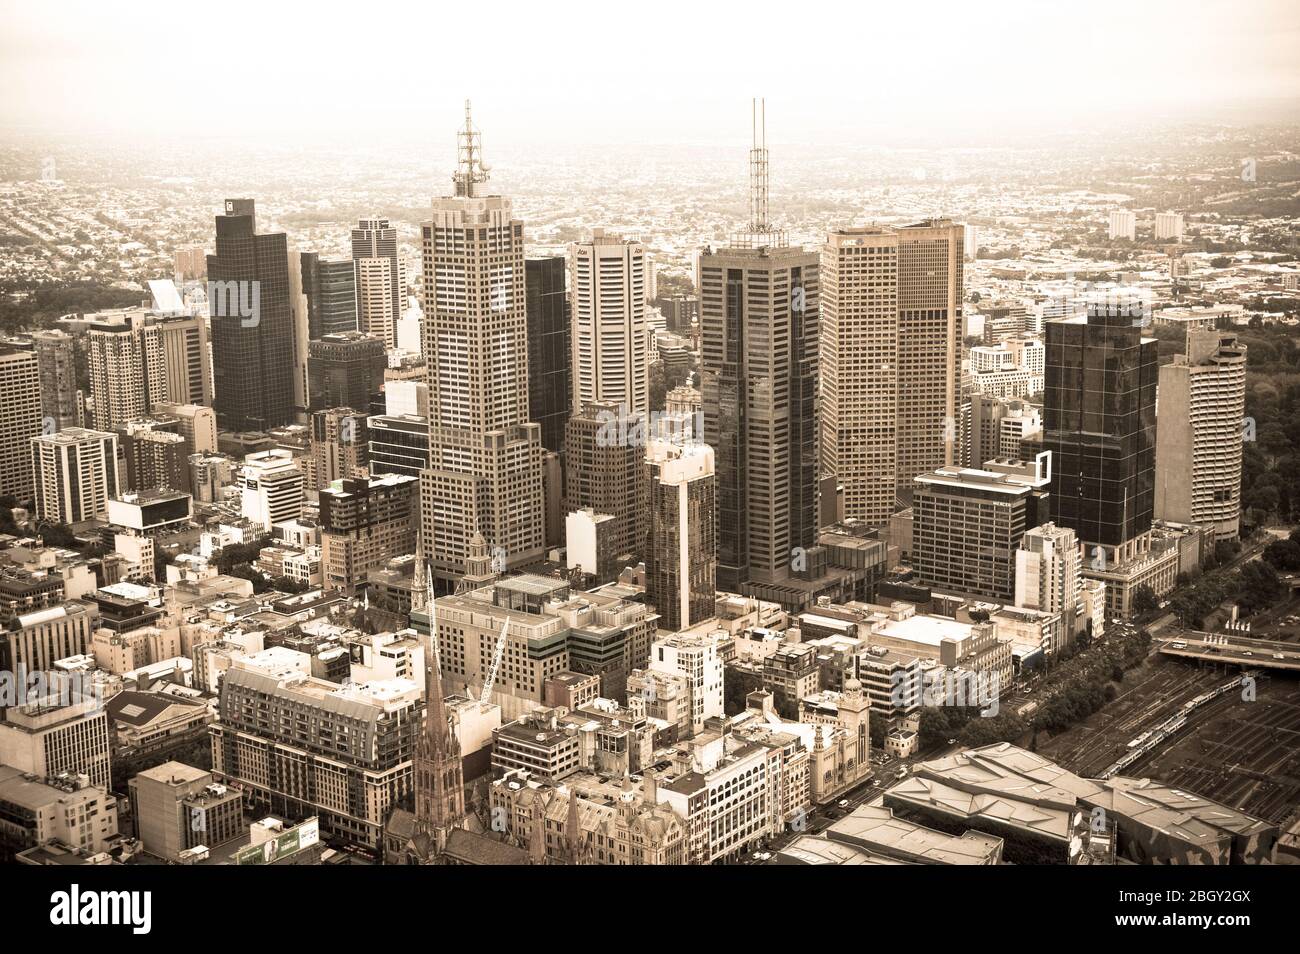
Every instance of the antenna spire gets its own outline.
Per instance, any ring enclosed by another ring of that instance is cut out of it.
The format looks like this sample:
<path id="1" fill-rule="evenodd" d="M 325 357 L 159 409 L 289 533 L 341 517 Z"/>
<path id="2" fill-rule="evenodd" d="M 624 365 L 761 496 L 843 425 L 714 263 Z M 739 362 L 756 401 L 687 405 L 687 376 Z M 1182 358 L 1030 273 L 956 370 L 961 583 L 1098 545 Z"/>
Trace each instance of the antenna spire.
<path id="1" fill-rule="evenodd" d="M 769 162 L 766 144 L 765 98 L 753 98 L 751 106 L 752 147 L 749 156 L 749 202 L 750 220 L 746 230 L 733 236 L 732 247 L 756 248 L 767 247 L 783 247 L 788 245 L 788 238 L 784 232 L 773 228 L 769 219 Z"/>
<path id="2" fill-rule="evenodd" d="M 476 185 L 488 181 L 488 167 L 482 161 L 481 133 L 473 126 L 470 101 L 466 99 L 465 104 L 465 125 L 463 130 L 458 133 L 458 168 L 453 177 L 456 197 L 473 197 L 477 195 Z"/>
<path id="3" fill-rule="evenodd" d="M 770 228 L 768 221 L 768 193 L 769 189 L 768 166 L 768 154 L 765 143 L 765 99 L 753 99 L 752 104 L 752 117 L 753 141 L 750 156 L 750 231 L 756 233 L 767 232 Z"/>

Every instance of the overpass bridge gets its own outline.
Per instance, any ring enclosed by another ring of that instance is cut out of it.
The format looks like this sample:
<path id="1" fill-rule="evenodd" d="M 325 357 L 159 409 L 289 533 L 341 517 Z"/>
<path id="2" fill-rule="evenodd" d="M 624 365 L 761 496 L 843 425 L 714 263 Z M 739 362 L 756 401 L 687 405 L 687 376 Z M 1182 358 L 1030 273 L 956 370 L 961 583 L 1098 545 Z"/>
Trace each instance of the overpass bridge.
<path id="1" fill-rule="evenodd" d="M 1292 643 L 1248 637 L 1237 634 L 1216 634 L 1196 632 L 1186 632 L 1177 636 L 1162 638 L 1158 643 L 1158 650 L 1162 655 L 1244 667 L 1300 672 L 1300 643 Z"/>

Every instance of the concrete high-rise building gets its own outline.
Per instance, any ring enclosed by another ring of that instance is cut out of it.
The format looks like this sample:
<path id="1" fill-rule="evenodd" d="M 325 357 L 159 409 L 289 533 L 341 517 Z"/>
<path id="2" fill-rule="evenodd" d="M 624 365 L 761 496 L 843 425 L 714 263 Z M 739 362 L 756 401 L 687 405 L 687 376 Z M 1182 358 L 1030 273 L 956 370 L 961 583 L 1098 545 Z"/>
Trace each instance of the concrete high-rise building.
<path id="1" fill-rule="evenodd" d="M 372 475 L 401 474 L 417 477 L 429 467 L 429 430 L 427 417 L 407 414 L 389 414 L 371 416 L 367 422 L 369 471 Z"/>
<path id="2" fill-rule="evenodd" d="M 548 450 L 561 454 L 564 448 L 565 426 L 572 406 L 572 362 L 570 312 L 566 284 L 566 259 L 561 256 L 526 260 L 526 308 L 529 357 L 529 402 L 531 418 L 541 426 L 542 444 Z"/>
<path id="3" fill-rule="evenodd" d="M 1136 213 L 1125 210 L 1117 210 L 1110 213 L 1108 235 L 1110 239 L 1122 238 L 1130 240 L 1136 240 Z"/>
<path id="4" fill-rule="evenodd" d="M 311 479 L 309 490 L 322 490 L 339 480 L 363 476 L 368 463 L 369 436 L 366 416 L 350 408 L 342 407 L 313 412 L 310 423 Z"/>
<path id="5" fill-rule="evenodd" d="M 1077 538 L 1072 530 L 1047 523 L 1025 531 L 1016 555 L 1014 601 L 1016 606 L 1051 613 L 1060 613 L 1069 638 L 1082 627 L 1082 560 Z"/>
<path id="6" fill-rule="evenodd" d="M 188 454 L 206 454 L 215 453 L 218 448 L 216 418 L 214 410 L 210 407 L 193 404 L 166 403 L 155 406 L 155 416 L 175 419 L 178 425 L 177 430 L 186 440 Z"/>
<path id="7" fill-rule="evenodd" d="M 1246 370 L 1246 348 L 1232 331 L 1189 330 L 1185 352 L 1159 368 L 1156 441 L 1154 517 L 1162 521 L 1213 527 L 1218 539 L 1234 539 L 1239 533 Z"/>
<path id="8" fill-rule="evenodd" d="M 963 227 L 944 218 L 901 228 L 864 227 L 832 231 L 822 251 L 820 273 L 821 333 L 821 464 L 823 473 L 836 476 L 843 489 L 843 515 L 881 525 L 910 497 L 914 477 L 952 463 L 959 442 L 963 281 Z"/>
<path id="9" fill-rule="evenodd" d="M 24 671 L 28 673 L 52 671 L 56 661 L 76 655 L 88 654 L 91 650 L 92 638 L 98 624 L 98 612 L 94 604 L 80 600 L 72 600 L 61 604 L 45 607 L 13 616 L 0 633 L 0 672 L 16 674 Z M 28 691 L 25 684 L 20 687 L 20 694 Z M 3 700 L 0 707 L 10 704 L 11 700 Z"/>
<path id="10" fill-rule="evenodd" d="M 33 333 L 31 337 L 40 367 L 40 391 L 42 403 L 42 417 L 50 419 L 55 430 L 67 427 L 84 426 L 84 394 L 78 385 L 76 347 L 73 337 L 62 330 L 51 329 Z"/>
<path id="11" fill-rule="evenodd" d="M 969 444 L 966 466 L 978 467 L 985 461 L 993 459 L 1030 459 L 1034 454 L 1024 455 L 1027 446 L 1035 452 L 1042 436 L 1042 417 L 1035 406 L 1017 398 L 1003 398 L 977 393 L 971 396 Z"/>
<path id="12" fill-rule="evenodd" d="M 240 475 L 242 498 L 241 515 L 269 531 L 277 524 L 297 519 L 302 516 L 304 475 L 297 461 L 289 450 L 276 449 L 247 454 Z"/>
<path id="13" fill-rule="evenodd" d="M 143 308 L 129 311 L 107 312 L 87 317 L 86 342 L 94 428 L 107 430 L 146 414 L 154 404 L 168 399 L 166 366 L 157 325 L 147 321 Z"/>
<path id="14" fill-rule="evenodd" d="M 544 553 L 542 454 L 541 428 L 529 418 L 528 362 L 523 223 L 512 216 L 512 202 L 504 196 L 479 194 L 488 174 L 482 164 L 479 133 L 473 128 L 467 105 L 465 130 L 459 134 L 459 160 L 454 195 L 433 200 L 431 220 L 423 224 L 424 357 L 428 374 L 430 413 L 430 469 L 422 475 L 421 546 L 442 589 L 465 573 L 468 541 L 479 532 L 494 549 L 505 551 L 508 566 L 534 561 Z"/>
<path id="15" fill-rule="evenodd" d="M 626 412 L 614 402 L 587 402 L 581 411 L 569 417 L 567 427 L 563 509 L 566 514 L 581 510 L 608 515 L 614 521 L 607 531 L 609 552 L 613 556 L 634 558 L 642 553 L 644 530 L 644 417 Z M 587 572 L 600 572 L 596 566 L 585 566 Z"/>
<path id="16" fill-rule="evenodd" d="M 181 862 L 183 853 L 200 845 L 212 848 L 239 837 L 246 831 L 242 818 L 242 794 L 238 789 L 217 784 L 211 773 L 180 762 L 170 761 L 136 774 L 127 781 L 136 833 L 144 852 L 174 863 Z"/>
<path id="17" fill-rule="evenodd" d="M 112 433 L 69 427 L 52 435 L 42 435 L 31 439 L 30 446 L 35 484 L 36 515 L 43 519 L 70 524 L 101 518 L 106 514 L 109 499 L 118 496 L 122 488 L 118 467 L 117 436 Z"/>
<path id="18" fill-rule="evenodd" d="M 295 361 L 294 321 L 288 244 L 285 233 L 259 234 L 256 230 L 255 205 L 253 199 L 226 199 L 223 214 L 216 216 L 215 254 L 208 255 L 209 307 L 213 357 L 214 406 L 223 429 L 234 431 L 264 430 L 293 422 L 295 406 Z"/>
<path id="19" fill-rule="evenodd" d="M 1017 555 L 1024 533 L 1046 520 L 1046 487 L 1050 479 L 1049 455 L 1040 454 L 1038 459 L 1030 462 L 990 460 L 979 468 L 946 467 L 916 478 L 917 488 L 913 497 L 912 564 L 922 582 L 942 592 L 1010 602 L 1015 594 Z"/>
<path id="20" fill-rule="evenodd" d="M 1156 423 L 1157 341 L 1143 336 L 1142 328 L 1122 305 L 1091 304 L 1088 315 L 1046 322 L 1047 356 L 1043 448 L 1052 453 L 1051 518 L 1056 525 L 1073 529 L 1081 544 L 1090 549 L 1092 563 L 1120 563 L 1139 553 L 1151 527 L 1154 503 Z"/>
<path id="21" fill-rule="evenodd" d="M 745 581 L 768 583 L 787 579 L 797 547 L 806 550 L 815 544 L 817 463 L 816 403 L 819 299 L 817 252 L 789 246 L 786 233 L 771 226 L 767 217 L 767 152 L 764 133 L 756 117 L 754 146 L 751 152 L 751 203 L 749 228 L 733 236 L 727 249 L 704 249 L 697 259 L 697 282 L 700 292 L 702 439 L 714 448 L 717 472 L 718 586 L 736 592 Z"/>
<path id="22" fill-rule="evenodd" d="M 100 699 L 94 697 L 65 704 L 39 702 L 8 708 L 0 725 L 0 763 L 43 778 L 51 778 L 63 773 L 88 776 L 93 785 L 108 789 L 111 783 L 110 727 L 107 713 Z"/>
<path id="23" fill-rule="evenodd" d="M 326 587 L 352 593 L 371 569 L 381 568 L 392 558 L 414 553 L 416 549 L 418 478 L 395 474 L 379 477 L 344 478 L 319 491 L 322 581 Z"/>
<path id="24" fill-rule="evenodd" d="M 141 418 L 122 425 L 116 429 L 123 458 L 126 465 L 125 486 L 128 490 L 141 491 L 166 488 L 188 492 L 190 487 L 189 472 L 189 457 L 191 452 L 184 435 L 180 433 L 180 421 L 149 418 Z"/>
<path id="25" fill-rule="evenodd" d="M 572 342 L 573 406 L 576 411 L 587 401 L 610 401 L 636 412 L 649 412 L 649 338 L 645 302 L 645 248 L 640 242 L 606 234 L 603 229 L 594 229 L 591 240 L 569 246 L 569 292 L 572 315 Z"/>
<path id="26" fill-rule="evenodd" d="M 389 348 L 396 348 L 396 333 L 404 304 L 404 285 L 401 262 L 397 251 L 397 231 L 386 218 L 362 219 L 352 231 L 352 256 L 355 273 L 355 287 L 358 330 L 381 340 Z"/>
<path id="27" fill-rule="evenodd" d="M 649 529 L 645 556 L 647 598 L 661 616 L 660 628 L 674 632 L 690 627 L 713 615 L 716 592 L 716 480 L 713 449 L 704 443 L 677 443 L 653 438 L 646 445 L 647 496 Z"/>
<path id="28" fill-rule="evenodd" d="M 1184 216 L 1180 213 L 1156 213 L 1154 222 L 1155 236 L 1157 240 L 1173 239 L 1180 242 L 1184 233 Z"/>
<path id="29" fill-rule="evenodd" d="M 0 818 L 5 819 L 5 849 L 19 851 L 29 849 L 51 860 L 26 862 L 34 864 L 87 864 L 92 856 L 108 851 L 118 839 L 117 799 L 106 788 L 89 784 L 88 780 L 71 776 L 41 781 L 14 767 L 0 765 Z M 31 856 L 18 854 L 19 864 Z M 63 846 L 74 850 L 68 853 Z"/>
<path id="30" fill-rule="evenodd" d="M 292 817 L 319 816 L 321 836 L 378 852 L 382 847 L 384 824 L 393 806 L 413 793 L 412 766 L 422 715 L 419 684 L 403 678 L 346 686 L 314 677 L 283 661 L 278 657 L 255 656 L 233 660 L 220 681 L 218 720 L 211 728 L 213 774 L 220 780 L 232 782 L 274 812 Z"/>
<path id="31" fill-rule="evenodd" d="M 30 440 L 49 429 L 43 412 L 41 363 L 37 352 L 0 342 L 0 495 L 13 495 L 21 505 L 32 496 L 34 489 L 33 465 Z M 61 426 L 56 418 L 48 418 L 55 430 Z"/>
<path id="32" fill-rule="evenodd" d="M 724 663 L 719 650 L 720 637 L 717 633 L 690 632 L 665 635 L 651 644 L 648 666 L 649 671 L 685 677 L 687 681 L 692 731 L 697 734 L 703 731 L 706 719 L 724 716 Z"/>
<path id="33" fill-rule="evenodd" d="M 384 370 L 387 365 L 386 348 L 382 339 L 357 331 L 325 334 L 308 345 L 309 410 L 318 411 L 333 407 L 349 407 L 359 410 L 368 409 L 375 396 L 384 388 Z"/>
<path id="34" fill-rule="evenodd" d="M 308 303 L 308 340 L 317 340 L 325 335 L 358 330 L 355 267 L 351 260 L 328 260 L 313 252 L 301 252 L 300 257 L 303 291 Z"/>
<path id="35" fill-rule="evenodd" d="M 212 359 L 207 318 L 201 314 L 156 314 L 147 320 L 156 327 L 156 346 L 161 353 L 164 379 L 161 396 L 151 396 L 151 407 L 163 400 L 181 404 L 211 405 L 213 400 Z M 169 281 L 159 293 L 165 296 L 175 288 Z M 156 310 L 160 303 L 155 300 Z"/>

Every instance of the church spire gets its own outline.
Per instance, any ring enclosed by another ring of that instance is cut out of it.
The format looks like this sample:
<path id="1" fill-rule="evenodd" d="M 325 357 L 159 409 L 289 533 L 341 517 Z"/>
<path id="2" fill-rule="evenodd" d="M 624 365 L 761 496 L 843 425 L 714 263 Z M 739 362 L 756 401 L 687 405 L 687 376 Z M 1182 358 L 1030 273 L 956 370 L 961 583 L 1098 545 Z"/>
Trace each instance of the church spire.
<path id="1" fill-rule="evenodd" d="M 425 862 L 434 861 L 444 848 L 450 830 L 462 826 L 466 817 L 463 774 L 459 743 L 450 728 L 441 682 L 442 676 L 435 603 L 432 592 L 432 572 L 427 576 L 430 587 L 427 603 L 429 643 L 425 658 L 426 703 L 424 719 L 419 731 L 414 762 L 414 777 L 417 842 Z"/>

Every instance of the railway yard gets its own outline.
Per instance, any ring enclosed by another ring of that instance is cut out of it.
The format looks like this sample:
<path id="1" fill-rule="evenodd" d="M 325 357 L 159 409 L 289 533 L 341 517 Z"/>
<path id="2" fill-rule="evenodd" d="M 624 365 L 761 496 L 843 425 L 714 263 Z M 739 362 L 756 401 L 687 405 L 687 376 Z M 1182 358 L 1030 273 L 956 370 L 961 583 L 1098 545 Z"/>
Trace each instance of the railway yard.
<path id="1" fill-rule="evenodd" d="M 1081 776 L 1098 777 L 1126 757 L 1134 759 L 1116 774 L 1157 779 L 1281 825 L 1300 808 L 1300 680 L 1292 673 L 1245 670 L 1246 686 L 1230 685 L 1243 674 L 1242 668 L 1151 655 L 1144 664 L 1126 674 L 1115 699 L 1084 722 L 1052 738 L 1038 737 L 1038 751 Z M 1293 599 L 1269 612 L 1249 635 L 1300 644 L 1300 608 Z M 1226 686 L 1231 687 L 1211 699 L 1209 695 Z"/>

